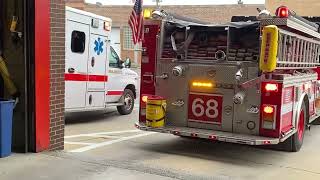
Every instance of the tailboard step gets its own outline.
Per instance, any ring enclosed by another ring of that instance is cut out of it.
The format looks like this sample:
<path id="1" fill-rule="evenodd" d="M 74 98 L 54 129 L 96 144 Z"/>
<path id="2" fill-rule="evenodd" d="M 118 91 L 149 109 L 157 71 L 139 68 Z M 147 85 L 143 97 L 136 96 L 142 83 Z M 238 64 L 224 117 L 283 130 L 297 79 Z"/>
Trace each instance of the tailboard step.
<path id="1" fill-rule="evenodd" d="M 201 129 L 195 128 L 183 127 L 171 126 L 167 126 L 160 128 L 154 128 L 145 126 L 145 124 L 140 123 L 136 123 L 135 125 L 138 129 L 146 131 L 150 131 L 162 133 L 167 133 L 179 136 L 183 136 L 199 138 L 208 139 L 219 141 L 234 143 L 252 145 L 266 145 L 279 144 L 281 139 L 277 138 L 272 138 L 252 135 L 242 134 L 233 133 L 220 131 L 210 130 Z"/>

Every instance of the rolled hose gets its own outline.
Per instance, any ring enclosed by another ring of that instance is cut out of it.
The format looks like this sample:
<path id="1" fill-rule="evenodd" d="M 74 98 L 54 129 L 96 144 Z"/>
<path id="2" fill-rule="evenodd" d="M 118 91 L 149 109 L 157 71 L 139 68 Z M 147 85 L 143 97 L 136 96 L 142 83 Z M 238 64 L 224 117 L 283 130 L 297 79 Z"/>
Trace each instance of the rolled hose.
<path id="1" fill-rule="evenodd" d="M 13 98 L 17 100 L 17 99 L 20 95 L 19 91 L 18 90 L 13 82 L 12 78 L 11 77 L 7 67 L 4 59 L 0 55 L 0 73 L 3 79 L 4 83 L 4 84 L 9 93 L 12 97 Z"/>

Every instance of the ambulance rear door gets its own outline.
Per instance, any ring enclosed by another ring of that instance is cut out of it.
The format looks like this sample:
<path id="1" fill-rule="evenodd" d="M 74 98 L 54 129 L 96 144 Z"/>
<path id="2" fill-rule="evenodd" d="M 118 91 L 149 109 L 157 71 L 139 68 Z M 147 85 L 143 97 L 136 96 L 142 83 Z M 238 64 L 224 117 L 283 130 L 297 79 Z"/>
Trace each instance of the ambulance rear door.
<path id="1" fill-rule="evenodd" d="M 89 36 L 90 26 L 85 24 L 69 20 L 67 20 L 66 25 L 66 51 L 65 74 L 65 106 L 66 110 L 79 109 L 85 108 L 86 103 L 85 101 L 86 97 L 87 85 L 87 65 L 89 49 Z"/>

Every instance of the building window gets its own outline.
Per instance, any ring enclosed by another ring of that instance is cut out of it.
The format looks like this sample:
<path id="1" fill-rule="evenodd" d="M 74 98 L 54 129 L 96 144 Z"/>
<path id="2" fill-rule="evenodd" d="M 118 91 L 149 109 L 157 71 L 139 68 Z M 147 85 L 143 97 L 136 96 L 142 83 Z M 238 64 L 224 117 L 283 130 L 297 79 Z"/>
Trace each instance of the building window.
<path id="1" fill-rule="evenodd" d="M 133 42 L 132 31 L 130 27 L 126 26 L 124 27 L 123 28 L 123 48 L 124 50 L 141 50 L 141 42 L 136 48 L 138 49 L 135 49 L 134 43 Z"/>
<path id="2" fill-rule="evenodd" d="M 85 47 L 86 37 L 85 33 L 80 31 L 74 31 L 72 32 L 71 41 L 71 48 L 72 52 L 77 53 L 83 53 L 85 51 Z"/>

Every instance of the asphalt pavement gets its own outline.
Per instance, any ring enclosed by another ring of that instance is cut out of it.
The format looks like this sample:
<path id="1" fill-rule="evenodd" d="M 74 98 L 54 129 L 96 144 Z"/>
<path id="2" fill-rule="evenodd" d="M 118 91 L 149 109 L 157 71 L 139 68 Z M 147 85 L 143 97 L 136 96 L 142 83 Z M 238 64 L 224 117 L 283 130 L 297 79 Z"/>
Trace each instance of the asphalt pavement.
<path id="1" fill-rule="evenodd" d="M 242 145 L 194 139 L 187 139 L 166 134 L 143 132 L 134 128 L 134 123 L 139 115 L 137 107 L 131 115 L 122 116 L 117 113 L 115 107 L 103 112 L 87 113 L 79 113 L 68 115 L 66 123 L 65 151 L 59 152 L 48 152 L 36 154 L 16 154 L 8 158 L 1 159 L 0 168 L 0 180 L 41 179 L 81 180 L 132 179 L 153 179 L 157 180 L 176 179 L 217 179 L 222 180 L 243 179 L 247 180 L 268 179 L 281 179 L 296 180 L 301 179 L 320 180 L 320 158 L 318 154 L 320 146 L 320 126 L 312 126 L 310 131 L 306 133 L 304 145 L 300 152 L 293 153 L 267 148 Z"/>
<path id="2" fill-rule="evenodd" d="M 150 179 L 159 180 L 182 179 L 198 180 L 203 179 L 234 180 L 268 180 L 273 179 L 296 180 L 320 180 L 320 155 L 319 157 L 320 141 L 320 126 L 311 126 L 311 130 L 306 133 L 303 147 L 300 152 L 294 153 L 282 151 L 273 147 L 259 147 L 195 139 L 177 137 L 172 135 L 146 132 L 135 129 L 134 124 L 138 119 L 138 103 L 131 115 L 120 116 L 114 107 L 101 112 L 81 113 L 68 114 L 66 118 L 65 147 L 64 151 L 33 154 L 17 154 L 0 160 L 0 180 L 18 180 L 22 179 L 33 180 L 43 179 L 50 180 L 103 180 L 114 179 L 119 180 L 134 179 L 145 180 Z"/>

